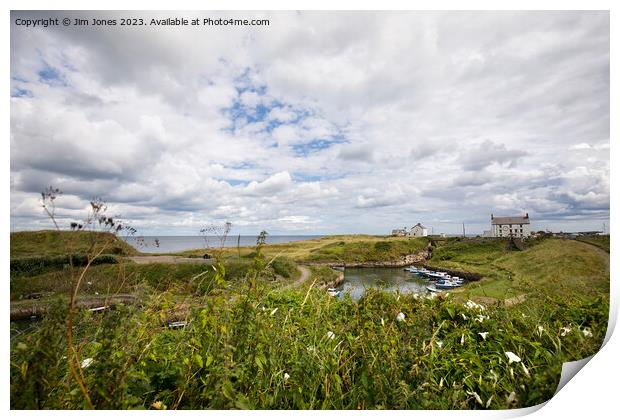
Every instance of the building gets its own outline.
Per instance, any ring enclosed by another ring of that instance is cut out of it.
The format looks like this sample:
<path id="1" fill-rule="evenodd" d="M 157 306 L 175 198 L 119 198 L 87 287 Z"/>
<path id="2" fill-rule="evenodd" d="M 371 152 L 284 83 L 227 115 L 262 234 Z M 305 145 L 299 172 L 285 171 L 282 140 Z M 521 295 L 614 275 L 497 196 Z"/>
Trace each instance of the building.
<path id="1" fill-rule="evenodd" d="M 393 229 L 391 235 L 394 236 L 406 236 L 407 234 L 407 230 L 405 226 L 403 229 Z"/>
<path id="2" fill-rule="evenodd" d="M 409 236 L 417 237 L 421 237 L 428 236 L 428 230 L 426 227 L 419 223 L 416 224 L 416 225 L 412 227 L 408 235 Z"/>
<path id="3" fill-rule="evenodd" d="M 497 217 L 491 216 L 491 237 L 529 237 L 531 233 L 529 214 L 527 213 L 523 216 Z"/>

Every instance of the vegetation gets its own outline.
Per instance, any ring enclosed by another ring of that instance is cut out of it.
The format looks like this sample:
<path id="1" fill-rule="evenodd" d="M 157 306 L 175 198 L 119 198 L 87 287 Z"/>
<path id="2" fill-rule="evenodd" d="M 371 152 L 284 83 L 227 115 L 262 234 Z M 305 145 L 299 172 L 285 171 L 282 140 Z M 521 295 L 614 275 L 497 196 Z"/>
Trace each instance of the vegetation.
<path id="1" fill-rule="evenodd" d="M 608 259 L 592 251 L 588 246 L 576 241 L 550 238 L 530 241 L 524 252 L 505 247 L 505 240 L 499 239 L 473 238 L 465 240 L 452 239 L 436 246 L 429 264 L 446 268 L 477 273 L 483 276 L 482 280 L 470 284 L 458 291 L 470 297 L 481 296 L 503 299 L 528 293 L 534 288 L 555 295 L 566 292 L 579 293 L 590 296 L 609 292 L 609 274 Z"/>
<path id="2" fill-rule="evenodd" d="M 46 231 L 11 232 L 10 237 L 10 250 L 11 258 L 33 257 L 44 256 L 65 256 L 69 254 L 86 254 L 95 249 L 98 249 L 105 246 L 107 254 L 122 256 L 135 255 L 139 253 L 124 241 L 112 233 L 108 232 L 80 231 Z"/>
<path id="3" fill-rule="evenodd" d="M 359 300 L 333 298 L 322 289 L 340 276 L 324 264 L 298 271 L 298 262 L 345 262 L 392 261 L 427 249 L 429 240 L 356 235 L 331 237 L 289 244 L 265 245 L 266 232 L 262 232 L 255 248 L 211 250 L 216 263 L 199 260 L 182 264 L 135 264 L 122 257 L 137 253 L 115 237 L 119 225 L 102 214 L 105 205 L 94 200 L 92 221 L 103 220 L 110 233 L 76 232 L 15 233 L 11 235 L 11 295 L 12 305 L 33 305 L 33 295 L 50 310 L 34 327 L 11 323 L 11 408 L 16 409 L 125 409 L 129 408 L 178 409 L 501 409 L 535 405 L 550 399 L 558 384 L 562 362 L 588 357 L 600 348 L 606 332 L 609 307 L 608 255 L 586 243 L 548 238 L 528 242 L 522 251 L 496 239 L 432 238 L 433 255 L 428 264 L 482 275 L 481 280 L 443 295 L 396 294 L 371 289 Z M 123 293 L 134 296 L 136 304 L 107 306 L 107 298 Z M 104 301 L 96 311 L 84 310 L 77 301 L 101 295 Z M 45 209 L 53 220 L 53 198 Z M 183 253 L 201 257 L 205 250 Z M 80 230 L 89 225 L 75 223 Z"/>
<path id="4" fill-rule="evenodd" d="M 84 386 L 95 408 L 202 408 L 353 409 L 386 408 L 429 409 L 508 408 L 534 405 L 551 398 L 557 385 L 563 361 L 586 357 L 601 347 L 609 310 L 604 298 L 575 302 L 541 296 L 546 304 L 508 308 L 501 306 L 485 308 L 470 302 L 462 304 L 450 299 L 432 299 L 370 291 L 359 301 L 333 299 L 318 289 L 271 290 L 249 285 L 235 298 L 218 297 L 207 301 L 204 308 L 194 310 L 185 329 L 161 328 L 159 307 L 167 305 L 166 296 L 141 308 L 123 307 L 98 315 L 82 311 L 76 321 Z M 65 341 L 62 334 L 65 306 L 58 307 L 34 334 L 13 337 L 11 353 L 11 404 L 13 408 L 83 408 L 87 406 L 78 383 L 68 374 Z"/>
<path id="5" fill-rule="evenodd" d="M 396 261 L 407 255 L 417 253 L 426 249 L 429 241 L 425 238 L 416 238 L 361 235 L 334 235 L 317 239 L 281 244 L 266 245 L 263 252 L 268 257 L 283 256 L 300 263 L 309 262 L 350 263 L 374 261 L 378 262 L 389 261 Z M 251 258 L 254 251 L 252 247 L 240 247 L 241 257 Z M 183 256 L 196 257 L 201 256 L 202 250 L 192 250 L 178 254 Z M 224 255 L 230 256 L 237 255 L 237 248 L 233 249 L 224 249 Z"/>
<path id="6" fill-rule="evenodd" d="M 576 239 L 580 241 L 594 245 L 602 249 L 608 253 L 610 252 L 610 235 L 584 235 L 582 236 L 578 236 Z"/>

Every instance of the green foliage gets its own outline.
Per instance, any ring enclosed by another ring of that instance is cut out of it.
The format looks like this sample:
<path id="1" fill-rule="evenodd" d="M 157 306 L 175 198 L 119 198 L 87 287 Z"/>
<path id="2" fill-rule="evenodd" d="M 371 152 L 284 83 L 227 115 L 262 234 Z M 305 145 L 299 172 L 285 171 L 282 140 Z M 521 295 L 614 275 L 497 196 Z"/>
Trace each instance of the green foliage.
<path id="1" fill-rule="evenodd" d="M 311 250 L 309 256 L 304 259 L 314 262 L 338 262 L 347 263 L 371 261 L 394 261 L 399 259 L 406 255 L 414 254 L 424 250 L 429 242 L 423 238 L 412 238 L 388 241 L 382 240 L 344 241 L 340 241 L 328 243 L 318 248 Z"/>
<path id="2" fill-rule="evenodd" d="M 70 255 L 35 256 L 11 259 L 10 264 L 10 272 L 11 276 L 32 276 L 56 270 L 61 270 L 70 264 L 76 267 L 82 267 L 87 265 L 89 257 L 85 254 L 74 254 Z M 118 264 L 118 257 L 114 255 L 100 255 L 92 260 L 91 265 L 110 264 Z"/>
<path id="3" fill-rule="evenodd" d="M 579 241 L 591 244 L 598 247 L 602 249 L 608 253 L 610 252 L 610 235 L 583 235 L 576 238 Z"/>
<path id="4" fill-rule="evenodd" d="M 426 299 L 371 290 L 359 301 L 333 299 L 320 290 L 268 292 L 260 283 L 231 299 L 215 298 L 208 300 L 204 308 L 195 310 L 184 330 L 158 329 L 156 311 L 124 308 L 99 315 L 83 313 L 77 325 L 82 346 L 81 359 L 92 358 L 92 363 L 83 369 L 85 386 L 96 408 L 147 408 L 154 403 L 171 408 L 345 409 L 372 408 L 403 409 L 499 409 L 536 405 L 550 398 L 556 389 L 562 362 L 589 356 L 600 347 L 605 333 L 609 305 L 603 298 L 571 302 L 546 297 L 546 306 L 536 304 L 517 308 L 468 306 L 451 299 Z M 76 384 L 70 380 L 63 361 L 62 313 L 30 336 L 11 340 L 11 408 L 82 408 L 83 402 Z M 511 362 L 505 352 L 514 352 L 523 362 Z M 403 322 L 395 319 L 400 311 L 406 315 Z"/>
<path id="5" fill-rule="evenodd" d="M 11 232 L 10 237 L 10 252 L 11 258 L 50 256 L 57 255 L 86 254 L 91 252 L 95 249 L 98 251 L 105 246 L 104 253 L 123 256 L 130 255 L 136 255 L 138 252 L 124 241 L 111 233 L 90 231 L 33 231 L 31 232 Z"/>

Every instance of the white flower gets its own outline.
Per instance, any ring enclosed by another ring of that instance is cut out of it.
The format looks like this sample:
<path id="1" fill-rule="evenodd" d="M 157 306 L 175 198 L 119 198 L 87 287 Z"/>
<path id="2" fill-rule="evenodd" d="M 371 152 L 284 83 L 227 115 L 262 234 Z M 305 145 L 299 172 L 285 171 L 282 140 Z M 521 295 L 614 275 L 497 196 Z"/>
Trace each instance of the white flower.
<path id="1" fill-rule="evenodd" d="M 464 343 L 464 334 L 462 334 L 460 342 L 462 346 Z"/>
<path id="2" fill-rule="evenodd" d="M 99 295 L 99 293 L 97 292 L 95 292 L 95 295 Z"/>
<path id="3" fill-rule="evenodd" d="M 476 400 L 480 405 L 484 405 L 483 401 L 482 400 L 479 395 L 475 392 L 469 391 L 467 391 L 467 394 L 474 396 Z"/>
<path id="4" fill-rule="evenodd" d="M 270 315 L 273 316 L 278 310 L 277 306 L 276 308 L 271 311 Z"/>
<path id="5" fill-rule="evenodd" d="M 589 328 L 585 328 L 581 331 L 585 338 L 586 337 L 591 337 L 592 335 L 592 333 L 590 329 Z"/>
<path id="6" fill-rule="evenodd" d="M 475 320 L 478 322 L 482 322 L 487 319 L 489 319 L 489 316 L 480 314 L 478 314 Z"/>
<path id="7" fill-rule="evenodd" d="M 521 358 L 514 353 L 509 351 L 504 353 L 506 354 L 506 355 L 509 359 L 510 363 L 515 362 L 521 362 Z"/>
<path id="8" fill-rule="evenodd" d="M 401 312 L 399 312 L 396 318 L 397 321 L 400 322 L 404 321 L 405 317 L 405 314 Z"/>
<path id="9" fill-rule="evenodd" d="M 333 340 L 334 338 L 335 340 L 335 335 L 332 331 L 328 331 L 327 334 L 326 334 L 328 338 Z"/>
<path id="10" fill-rule="evenodd" d="M 440 340 L 436 341 L 437 346 L 440 348 L 443 346 L 443 341 L 438 341 Z"/>
<path id="11" fill-rule="evenodd" d="M 564 337 L 565 336 L 571 331 L 571 328 L 569 327 L 562 327 L 562 329 L 560 331 L 560 335 Z"/>
<path id="12" fill-rule="evenodd" d="M 283 376 L 284 380 L 287 381 L 290 377 L 290 375 L 289 374 L 285 372 Z"/>
<path id="13" fill-rule="evenodd" d="M 486 336 L 490 333 L 486 332 L 479 332 L 481 333 L 477 333 L 485 340 L 486 340 Z"/>
<path id="14" fill-rule="evenodd" d="M 88 285 L 92 285 L 92 282 L 90 281 L 87 282 Z"/>
<path id="15" fill-rule="evenodd" d="M 476 309 L 482 311 L 486 310 L 484 309 L 486 308 L 482 305 L 470 300 L 468 300 L 465 304 L 465 306 L 469 309 Z"/>
<path id="16" fill-rule="evenodd" d="M 86 368 L 92 364 L 93 360 L 93 358 L 85 358 L 81 363 L 81 367 L 82 369 Z"/>
<path id="17" fill-rule="evenodd" d="M 414 299 L 418 300 L 420 296 L 418 295 L 420 294 L 414 293 L 413 296 Z"/>
<path id="18" fill-rule="evenodd" d="M 523 362 L 521 362 L 522 367 L 526 376 L 529 377 L 530 377 L 530 375 L 529 371 L 526 366 L 525 366 Z"/>
<path id="19" fill-rule="evenodd" d="M 465 321 L 466 320 L 468 319 L 466 315 L 463 313 L 461 313 L 461 315 Z"/>
<path id="20" fill-rule="evenodd" d="M 542 334 L 544 330 L 545 329 L 541 326 L 536 327 L 538 328 L 539 335 L 543 335 Z"/>
<path id="21" fill-rule="evenodd" d="M 381 325 L 384 326 L 385 324 L 385 322 L 383 318 L 381 318 Z"/>

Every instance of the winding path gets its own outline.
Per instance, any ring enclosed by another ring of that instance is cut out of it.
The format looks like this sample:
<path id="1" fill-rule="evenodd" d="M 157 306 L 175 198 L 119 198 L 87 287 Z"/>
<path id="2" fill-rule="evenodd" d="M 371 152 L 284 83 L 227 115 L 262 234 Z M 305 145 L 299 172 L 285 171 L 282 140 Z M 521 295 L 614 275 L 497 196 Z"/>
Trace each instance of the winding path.
<path id="1" fill-rule="evenodd" d="M 282 286 L 282 290 L 285 290 L 298 287 L 300 286 L 310 278 L 311 272 L 309 268 L 304 266 L 298 265 L 297 268 L 299 269 L 301 273 L 298 279 L 293 282 L 288 284 L 283 287 Z"/>

